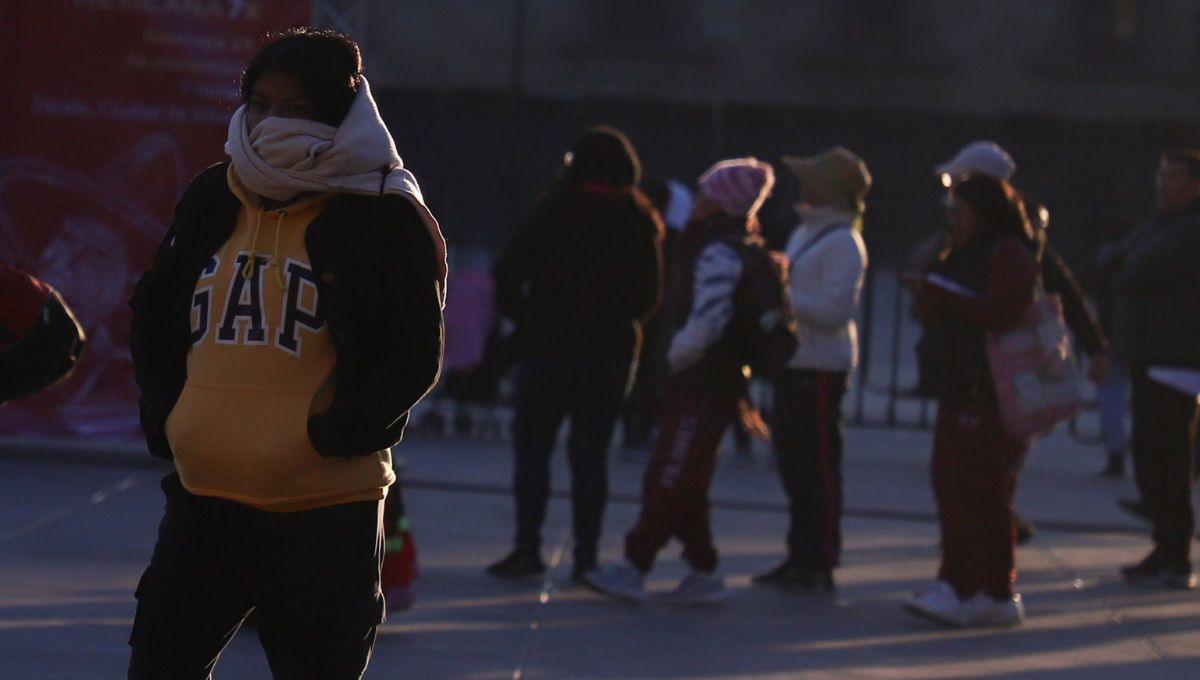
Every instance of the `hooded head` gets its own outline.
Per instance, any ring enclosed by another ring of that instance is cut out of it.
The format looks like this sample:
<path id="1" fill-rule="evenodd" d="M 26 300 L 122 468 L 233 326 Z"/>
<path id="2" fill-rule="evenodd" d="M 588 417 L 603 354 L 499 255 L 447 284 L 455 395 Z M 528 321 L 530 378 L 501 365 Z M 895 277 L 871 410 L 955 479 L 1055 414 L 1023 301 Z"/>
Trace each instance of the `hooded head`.
<path id="1" fill-rule="evenodd" d="M 773 188 L 775 180 L 772 165 L 753 158 L 741 158 L 717 162 L 701 176 L 698 183 L 701 194 L 714 203 L 726 214 L 741 218 L 753 218 Z"/>
<path id="2" fill-rule="evenodd" d="M 590 182 L 603 183 L 615 189 L 622 189 L 637 185 L 641 177 L 641 164 L 633 145 L 625 135 L 616 129 L 604 126 L 597 126 L 587 130 L 575 144 L 564 160 L 563 180 L 566 184 L 576 186 Z"/>
<path id="3" fill-rule="evenodd" d="M 335 31 L 310 28 L 295 28 L 281 34 L 259 51 L 247 65 L 241 83 L 242 103 L 250 104 L 254 91 L 255 85 L 263 75 L 270 73 L 289 77 L 306 97 L 311 110 L 310 118 L 335 127 L 339 126 L 349 111 L 360 85 L 363 68 L 361 54 L 357 43 L 350 37 Z"/>

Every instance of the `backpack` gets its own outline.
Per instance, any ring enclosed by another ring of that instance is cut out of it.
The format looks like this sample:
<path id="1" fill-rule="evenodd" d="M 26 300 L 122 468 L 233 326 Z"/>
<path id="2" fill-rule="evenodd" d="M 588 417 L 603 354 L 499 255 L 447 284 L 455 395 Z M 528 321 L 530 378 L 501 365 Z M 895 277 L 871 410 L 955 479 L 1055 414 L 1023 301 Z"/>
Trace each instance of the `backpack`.
<path id="1" fill-rule="evenodd" d="M 754 240 L 729 243 L 740 253 L 742 262 L 742 275 L 734 295 L 734 313 L 729 335 L 737 357 L 744 361 L 754 375 L 769 377 L 784 369 L 798 348 L 800 341 L 797 321 L 782 267 L 769 250 Z"/>

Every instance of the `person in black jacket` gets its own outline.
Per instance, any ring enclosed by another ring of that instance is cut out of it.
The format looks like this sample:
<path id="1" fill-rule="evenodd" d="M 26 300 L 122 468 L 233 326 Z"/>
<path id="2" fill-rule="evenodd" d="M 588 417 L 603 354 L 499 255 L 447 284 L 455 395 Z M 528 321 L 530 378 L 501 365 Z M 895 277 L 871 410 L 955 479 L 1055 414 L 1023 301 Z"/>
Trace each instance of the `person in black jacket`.
<path id="1" fill-rule="evenodd" d="M 250 61 L 242 80 L 243 105 L 231 119 L 226 150 L 232 161 L 203 170 L 187 187 L 150 269 L 140 278 L 132 298 L 131 350 L 141 395 L 141 419 L 151 453 L 174 461 L 176 470 L 163 480 L 166 507 L 151 561 L 138 584 L 129 678 L 208 678 L 222 649 L 252 610 L 274 678 L 360 678 L 386 608 L 379 591 L 383 546 L 381 504 L 394 479 L 390 450 L 401 438 L 410 408 L 435 384 L 441 365 L 445 244 L 412 176 L 404 169 L 371 97 L 356 43 L 339 33 L 295 28 L 266 46 Z"/>
<path id="2" fill-rule="evenodd" d="M 1196 587 L 1190 555 L 1194 524 L 1192 490 L 1194 483 L 1194 451 L 1198 412 L 1195 385 L 1161 383 L 1161 369 L 1181 369 L 1196 375 L 1200 365 L 1200 150 L 1184 149 L 1163 154 L 1157 173 L 1156 195 L 1159 217 L 1155 223 L 1134 235 L 1112 287 L 1116 296 L 1114 342 L 1119 359 L 1130 366 L 1133 386 L 1133 432 L 1132 455 L 1135 478 L 1153 526 L 1153 549 L 1142 561 L 1121 570 L 1125 579 L 1132 584 L 1184 589 Z"/>
<path id="3" fill-rule="evenodd" d="M 607 453 L 641 344 L 641 324 L 656 308 L 661 294 L 663 225 L 657 212 L 638 188 L 640 163 L 631 142 L 616 129 L 597 127 L 586 131 L 566 157 L 560 175 L 541 199 L 534 214 L 502 255 L 495 268 L 499 310 L 516 321 L 519 347 L 514 428 L 516 530 L 514 551 L 486 569 L 492 576 L 520 579 L 545 573 L 540 553 L 541 535 L 550 488 L 550 459 L 562 422 L 569 417 L 568 458 L 571 467 L 575 580 L 595 567 L 603 513 L 607 498 Z"/>

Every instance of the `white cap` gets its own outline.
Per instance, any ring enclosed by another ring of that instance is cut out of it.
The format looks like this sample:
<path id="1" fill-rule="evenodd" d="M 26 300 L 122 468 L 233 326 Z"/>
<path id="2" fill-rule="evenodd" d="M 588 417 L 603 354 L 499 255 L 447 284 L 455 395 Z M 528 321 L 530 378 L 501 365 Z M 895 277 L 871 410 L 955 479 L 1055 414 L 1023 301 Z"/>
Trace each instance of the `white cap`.
<path id="1" fill-rule="evenodd" d="M 1016 170 L 1016 164 L 1010 155 L 996 143 L 988 141 L 976 141 L 965 146 L 953 159 L 936 167 L 934 172 L 942 177 L 943 183 L 948 185 L 948 181 L 970 174 L 980 174 L 989 176 L 999 180 L 1009 180 Z"/>

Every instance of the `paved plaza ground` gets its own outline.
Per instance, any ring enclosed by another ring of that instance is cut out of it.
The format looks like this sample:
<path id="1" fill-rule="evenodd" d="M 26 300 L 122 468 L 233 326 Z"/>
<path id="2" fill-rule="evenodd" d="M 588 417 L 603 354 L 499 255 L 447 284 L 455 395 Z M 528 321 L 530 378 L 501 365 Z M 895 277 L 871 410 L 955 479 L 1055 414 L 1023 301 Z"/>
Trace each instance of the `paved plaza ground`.
<path id="1" fill-rule="evenodd" d="M 728 605 L 715 609 L 680 609 L 652 603 L 639 608 L 612 602 L 569 584 L 568 505 L 561 493 L 553 504 L 546 529 L 547 557 L 554 566 L 544 583 L 501 583 L 483 576 L 484 565 L 506 552 L 511 532 L 511 501 L 507 495 L 510 455 L 506 445 L 457 439 L 411 440 L 399 450 L 407 459 L 408 500 L 421 555 L 420 599 L 414 610 L 392 617 L 382 630 L 367 678 L 706 678 L 1200 678 L 1200 595 L 1137 590 L 1122 584 L 1116 570 L 1149 550 L 1143 527 L 1114 508 L 1115 498 L 1132 493 L 1132 484 L 1098 479 L 1102 454 L 1060 434 L 1039 443 L 1027 465 L 1018 497 L 1022 513 L 1040 524 L 1034 542 L 1020 550 L 1021 582 L 1030 620 L 1021 628 L 1002 632 L 950 631 L 905 615 L 902 598 L 935 574 L 938 538 L 927 474 L 928 433 L 855 428 L 847 432 L 845 554 L 836 599 L 807 598 L 751 588 L 748 578 L 779 560 L 786 521 L 783 495 L 769 464 L 749 465 L 727 454 L 713 489 L 715 531 L 722 554 L 722 569 L 735 592 Z M 123 678 L 134 585 L 150 553 L 162 502 L 157 482 L 167 469 L 130 445 L 12 439 L 0 443 L 0 679 Z M 640 466 L 613 454 L 613 501 L 605 522 L 604 559 L 618 558 L 622 536 L 635 517 Z M 267 678 L 266 664 L 252 633 L 242 632 L 222 656 L 215 678 Z M 684 570 L 671 546 L 651 578 L 652 589 L 668 589 Z M 556 458 L 556 489 L 565 493 L 565 460 Z"/>

